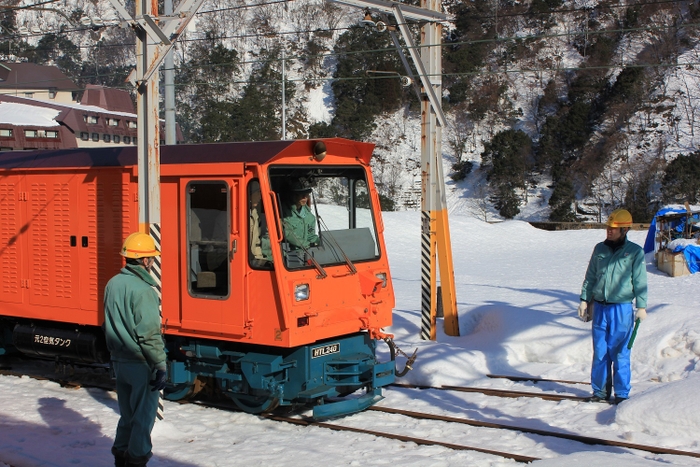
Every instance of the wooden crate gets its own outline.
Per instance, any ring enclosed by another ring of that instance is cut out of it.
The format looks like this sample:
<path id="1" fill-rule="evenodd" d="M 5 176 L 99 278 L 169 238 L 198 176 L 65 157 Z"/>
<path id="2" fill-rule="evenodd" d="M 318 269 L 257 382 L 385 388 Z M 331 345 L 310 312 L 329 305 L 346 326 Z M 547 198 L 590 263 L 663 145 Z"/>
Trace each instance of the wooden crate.
<path id="1" fill-rule="evenodd" d="M 657 268 L 672 277 L 690 275 L 683 252 L 674 253 L 666 249 L 661 249 L 657 254 Z"/>

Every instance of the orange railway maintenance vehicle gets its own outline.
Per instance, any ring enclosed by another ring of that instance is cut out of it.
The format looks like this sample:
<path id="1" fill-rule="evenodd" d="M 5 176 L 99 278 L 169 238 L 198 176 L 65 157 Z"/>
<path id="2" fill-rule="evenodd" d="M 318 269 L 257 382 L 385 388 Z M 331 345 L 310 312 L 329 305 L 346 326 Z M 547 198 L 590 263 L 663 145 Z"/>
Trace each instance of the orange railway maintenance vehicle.
<path id="1" fill-rule="evenodd" d="M 384 240 L 380 205 L 369 165 L 374 145 L 337 138 L 331 139 L 166 146 L 161 148 L 162 322 L 168 356 L 169 384 L 165 397 L 174 400 L 188 398 L 207 386 L 229 396 L 241 409 L 256 414 L 283 405 L 310 405 L 318 419 L 359 411 L 381 399 L 381 388 L 395 381 L 395 346 L 381 328 L 391 325 L 394 296 Z M 31 356 L 88 364 L 109 362 L 102 332 L 104 286 L 124 266 L 119 251 L 125 236 L 138 229 L 137 151 L 134 147 L 4 153 L 0 159 L 0 253 L 2 284 L 0 291 L 0 355 L 18 351 Z M 314 220 L 310 233 L 319 237 L 308 245 L 295 246 L 285 217 L 297 187 L 305 186 Z M 389 343 L 391 360 L 378 362 L 375 351 L 378 339 Z"/>

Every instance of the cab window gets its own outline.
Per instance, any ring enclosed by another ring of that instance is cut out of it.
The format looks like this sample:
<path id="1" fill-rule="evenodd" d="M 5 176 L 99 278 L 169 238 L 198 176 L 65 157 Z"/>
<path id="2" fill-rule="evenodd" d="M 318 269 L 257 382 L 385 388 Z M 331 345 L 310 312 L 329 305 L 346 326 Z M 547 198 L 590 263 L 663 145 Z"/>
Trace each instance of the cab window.
<path id="1" fill-rule="evenodd" d="M 224 182 L 212 181 L 200 181 L 187 184 L 187 231 L 189 290 L 192 295 L 219 298 L 227 297 L 229 293 L 230 222 L 231 218 L 229 201 L 230 197 L 228 185 Z"/>
<path id="2" fill-rule="evenodd" d="M 375 217 L 370 200 L 370 193 L 364 168 L 355 166 L 347 167 L 340 166 L 311 169 L 307 167 L 277 167 L 269 169 L 272 189 L 278 195 L 277 202 L 280 207 L 283 240 L 280 246 L 286 269 L 310 268 L 314 267 L 320 269 L 326 266 L 346 264 L 352 268 L 356 262 L 375 261 L 380 255 L 375 224 Z"/>

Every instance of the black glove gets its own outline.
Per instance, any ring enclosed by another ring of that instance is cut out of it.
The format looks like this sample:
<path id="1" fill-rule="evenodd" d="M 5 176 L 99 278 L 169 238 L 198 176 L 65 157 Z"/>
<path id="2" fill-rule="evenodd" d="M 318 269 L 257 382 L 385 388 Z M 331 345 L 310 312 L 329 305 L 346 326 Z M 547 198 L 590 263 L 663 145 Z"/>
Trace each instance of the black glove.
<path id="1" fill-rule="evenodd" d="M 167 382 L 167 374 L 165 370 L 158 369 L 156 372 L 155 377 L 150 383 L 151 386 L 153 386 L 152 391 L 159 391 L 163 390 L 166 386 Z"/>

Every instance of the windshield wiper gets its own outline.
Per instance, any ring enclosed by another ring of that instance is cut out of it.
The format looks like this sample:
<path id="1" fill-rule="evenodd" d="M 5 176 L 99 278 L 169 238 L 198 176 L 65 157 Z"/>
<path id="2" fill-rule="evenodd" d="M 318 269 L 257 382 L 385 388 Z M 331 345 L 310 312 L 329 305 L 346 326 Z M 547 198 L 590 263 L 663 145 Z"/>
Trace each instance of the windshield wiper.
<path id="1" fill-rule="evenodd" d="M 319 224 L 322 228 L 322 230 L 325 230 L 326 236 L 323 236 L 329 238 L 335 246 L 340 252 L 345 261 L 349 268 L 352 274 L 356 274 L 357 270 L 353 263 L 344 251 L 340 245 L 330 232 L 327 226 L 320 216 L 319 217 L 317 213 L 317 216 Z"/>
<path id="2" fill-rule="evenodd" d="M 295 239 L 299 244 L 299 247 L 304 251 L 305 255 L 305 259 L 308 258 L 317 270 L 319 273 L 318 279 L 322 279 L 327 277 L 327 273 L 321 265 L 313 256 L 307 247 L 304 247 L 301 243 L 300 239 L 293 233 L 291 229 L 289 229 L 289 232 Z M 286 225 L 289 225 L 288 221 Z"/>

